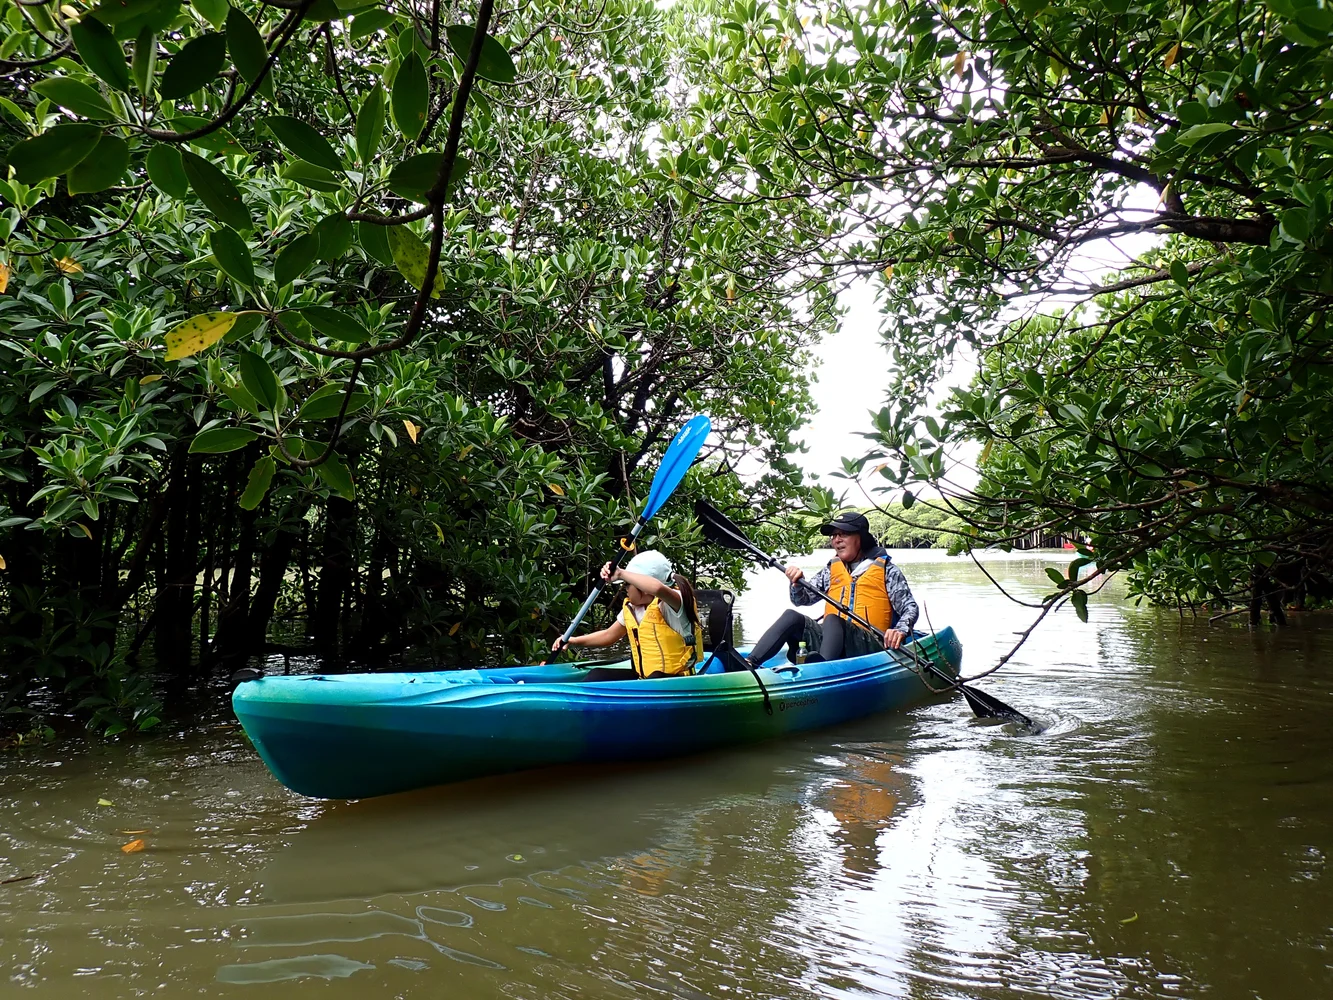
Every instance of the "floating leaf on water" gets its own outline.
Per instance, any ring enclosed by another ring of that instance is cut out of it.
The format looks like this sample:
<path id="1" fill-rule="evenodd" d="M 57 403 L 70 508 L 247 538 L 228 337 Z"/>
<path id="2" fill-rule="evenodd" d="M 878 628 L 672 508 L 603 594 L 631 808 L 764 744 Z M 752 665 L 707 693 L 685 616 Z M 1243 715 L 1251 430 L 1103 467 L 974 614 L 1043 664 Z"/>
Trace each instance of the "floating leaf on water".
<path id="1" fill-rule="evenodd" d="M 1124 918 L 1119 921 L 1122 924 L 1129 924 L 1135 922 L 1139 919 L 1139 915 L 1136 911 L 1131 917 Z"/>
<path id="2" fill-rule="evenodd" d="M 128 854 L 140 852 L 144 850 L 146 846 L 145 841 L 141 838 L 137 838 L 121 846 L 121 851 Z"/>
<path id="3" fill-rule="evenodd" d="M 122 835 L 135 836 L 149 833 L 149 830 L 121 830 Z"/>
<path id="4" fill-rule="evenodd" d="M 107 799 L 103 798 L 99 798 L 96 805 L 103 806 L 112 806 L 113 802 Z"/>

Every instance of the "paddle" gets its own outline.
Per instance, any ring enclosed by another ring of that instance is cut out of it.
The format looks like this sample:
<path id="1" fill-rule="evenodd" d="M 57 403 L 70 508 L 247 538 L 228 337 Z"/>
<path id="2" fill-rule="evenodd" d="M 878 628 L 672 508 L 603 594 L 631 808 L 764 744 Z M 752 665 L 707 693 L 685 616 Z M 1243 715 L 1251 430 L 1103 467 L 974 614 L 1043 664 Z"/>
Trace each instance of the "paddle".
<path id="1" fill-rule="evenodd" d="M 711 422 L 707 416 L 697 415 L 689 420 L 676 435 L 668 447 L 651 485 L 647 500 L 628 538 L 609 559 L 613 571 L 618 568 L 632 548 L 634 542 L 648 522 L 660 509 L 675 490 L 694 461 L 711 429 Z M 599 583 L 591 592 L 561 637 L 562 647 L 566 644 L 603 589 L 603 584 Z"/>
<path id="2" fill-rule="evenodd" d="M 785 571 L 783 564 L 754 545 L 735 524 L 705 500 L 700 499 L 695 502 L 695 512 L 704 529 L 705 537 L 719 545 L 736 550 L 745 551 L 762 564 Z M 1015 722 L 1027 728 L 1033 728 L 1032 719 L 996 698 L 956 680 L 941 670 L 927 657 L 917 662 L 950 685 L 961 690 L 975 714 L 982 718 L 996 718 Z M 803 578 L 799 584 L 845 613 L 852 619 L 883 640 L 884 633 Z"/>

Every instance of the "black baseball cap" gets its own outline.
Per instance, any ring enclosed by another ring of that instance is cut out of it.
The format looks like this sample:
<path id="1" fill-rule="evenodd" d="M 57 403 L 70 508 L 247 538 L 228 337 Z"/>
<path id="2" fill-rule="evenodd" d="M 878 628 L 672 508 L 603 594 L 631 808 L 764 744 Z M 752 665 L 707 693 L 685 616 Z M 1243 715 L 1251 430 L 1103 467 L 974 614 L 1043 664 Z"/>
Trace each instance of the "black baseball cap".
<path id="1" fill-rule="evenodd" d="M 870 527 L 868 520 L 865 516 L 854 511 L 848 511 L 837 515 L 830 522 L 823 524 L 820 528 L 821 534 L 830 535 L 836 531 L 851 534 L 862 534 L 869 533 Z"/>

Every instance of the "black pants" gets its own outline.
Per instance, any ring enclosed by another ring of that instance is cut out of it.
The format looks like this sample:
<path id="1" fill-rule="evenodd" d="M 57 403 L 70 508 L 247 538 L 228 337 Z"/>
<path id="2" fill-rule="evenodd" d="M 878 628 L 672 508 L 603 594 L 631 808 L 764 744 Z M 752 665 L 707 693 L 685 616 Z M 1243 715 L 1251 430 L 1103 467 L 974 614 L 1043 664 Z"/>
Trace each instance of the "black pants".
<path id="1" fill-rule="evenodd" d="M 882 643 L 866 630 L 835 615 L 827 615 L 820 621 L 814 620 L 793 609 L 788 609 L 764 634 L 756 644 L 748 658 L 757 665 L 772 657 L 782 645 L 787 644 L 790 657 L 795 658 L 799 644 L 804 640 L 808 650 L 817 651 L 819 657 L 825 661 L 866 654 L 882 648 Z"/>

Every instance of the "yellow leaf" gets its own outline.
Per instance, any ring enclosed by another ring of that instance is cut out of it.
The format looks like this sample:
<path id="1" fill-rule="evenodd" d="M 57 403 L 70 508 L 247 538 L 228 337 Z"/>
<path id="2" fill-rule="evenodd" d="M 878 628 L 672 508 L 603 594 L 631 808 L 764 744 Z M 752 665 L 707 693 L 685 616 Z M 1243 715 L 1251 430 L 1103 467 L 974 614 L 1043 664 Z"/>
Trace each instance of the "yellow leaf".
<path id="1" fill-rule="evenodd" d="M 892 264 L 884 266 L 882 273 L 887 281 L 892 278 L 894 272 L 894 268 Z"/>
<path id="2" fill-rule="evenodd" d="M 966 53 L 963 51 L 959 51 L 954 58 L 953 70 L 956 78 L 961 78 L 966 64 Z"/>
<path id="3" fill-rule="evenodd" d="M 455 635 L 460 629 L 462 625 L 461 621 L 452 626 L 448 634 L 451 636 Z"/>
<path id="4" fill-rule="evenodd" d="M 90 530 L 86 525 L 82 523 L 76 522 L 77 527 L 82 530 L 90 541 L 93 537 L 93 536 Z"/>
<path id="5" fill-rule="evenodd" d="M 194 316 L 180 324 L 167 333 L 165 337 L 166 350 L 165 360 L 174 361 L 193 356 L 213 345 L 230 331 L 240 314 L 233 312 L 211 312 Z"/>
<path id="6" fill-rule="evenodd" d="M 413 444 L 416 444 L 418 440 L 418 435 L 421 429 L 420 427 L 410 420 L 404 418 L 403 422 L 405 429 Z"/>
<path id="7" fill-rule="evenodd" d="M 111 806 L 114 804 L 110 800 L 103 798 L 99 798 L 97 802 L 97 806 Z"/>
<path id="8" fill-rule="evenodd" d="M 1136 911 L 1132 916 L 1120 920 L 1120 924 L 1129 924 L 1134 922 L 1139 919 L 1139 915 Z"/>
<path id="9" fill-rule="evenodd" d="M 78 20 L 80 16 L 79 11 L 72 6 L 67 4 L 60 6 L 60 11 L 68 18 Z"/>
<path id="10" fill-rule="evenodd" d="M 4 570 L 7 569 L 7 565 L 5 559 L 0 555 L 0 570 Z"/>
<path id="11" fill-rule="evenodd" d="M 1167 53 L 1164 59 L 1164 69 L 1169 71 L 1178 59 L 1180 52 L 1181 46 L 1178 41 Z"/>
<path id="12" fill-rule="evenodd" d="M 120 832 L 124 835 L 134 836 L 139 835 L 145 834 L 149 832 L 148 830 L 121 830 Z"/>
<path id="13" fill-rule="evenodd" d="M 57 269 L 66 274 L 83 273 L 83 268 L 68 255 L 54 262 Z"/>
<path id="14" fill-rule="evenodd" d="M 146 844 L 142 838 L 137 838 L 125 844 L 121 847 L 121 851 L 128 854 L 144 851 Z"/>
<path id="15" fill-rule="evenodd" d="M 436 530 L 438 539 L 441 544 L 445 544 L 445 537 L 441 527 L 438 523 L 432 522 L 432 523 Z"/>
<path id="16" fill-rule="evenodd" d="M 1109 124 L 1110 118 L 1108 110 L 1104 108 L 1099 119 L 1099 124 L 1104 125 Z"/>
<path id="17" fill-rule="evenodd" d="M 457 461 L 463 461 L 474 450 L 475 446 L 470 444 L 459 451 L 457 455 Z"/>
<path id="18" fill-rule="evenodd" d="M 0 263 L 0 294 L 3 294 L 7 289 L 8 281 L 13 271 L 8 264 Z"/>
<path id="19" fill-rule="evenodd" d="M 388 243 L 395 265 L 404 278 L 419 291 L 424 283 L 429 259 L 429 248 L 423 241 L 404 226 L 390 226 L 387 231 Z M 438 268 L 431 292 L 432 297 L 439 297 L 444 287 L 444 277 L 441 269 Z"/>
<path id="20" fill-rule="evenodd" d="M 141 386 L 151 384 L 161 380 L 164 376 L 161 374 L 155 374 L 151 375 L 145 376 L 138 381 Z"/>
<path id="21" fill-rule="evenodd" d="M 566 495 L 563 487 L 555 483 L 547 483 L 548 487 L 552 492 L 558 496 L 564 497 Z"/>

